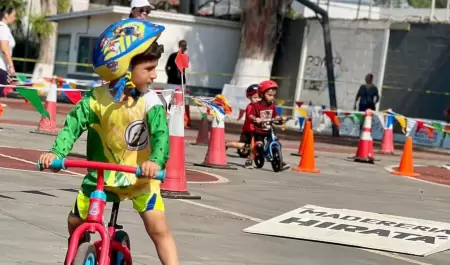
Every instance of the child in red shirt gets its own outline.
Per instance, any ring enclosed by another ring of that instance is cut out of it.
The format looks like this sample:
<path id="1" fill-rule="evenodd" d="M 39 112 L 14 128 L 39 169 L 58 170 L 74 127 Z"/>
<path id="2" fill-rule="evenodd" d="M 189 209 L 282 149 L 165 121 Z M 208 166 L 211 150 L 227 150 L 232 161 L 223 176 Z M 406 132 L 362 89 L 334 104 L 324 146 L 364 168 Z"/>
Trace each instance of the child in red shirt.
<path id="1" fill-rule="evenodd" d="M 253 135 L 254 125 L 253 120 L 249 118 L 249 113 L 251 113 L 252 108 L 252 104 L 258 102 L 260 99 L 258 94 L 258 90 L 259 84 L 254 84 L 249 86 L 246 91 L 246 95 L 250 102 L 247 106 L 245 112 L 245 121 L 241 133 L 239 142 L 227 142 L 226 145 L 227 148 L 232 147 L 238 149 L 250 148 L 251 142 Z M 246 160 L 245 164 L 245 168 L 253 168 L 252 164 L 254 159 L 254 153 L 249 150 L 250 154 L 249 159 Z"/>
<path id="2" fill-rule="evenodd" d="M 274 102 L 275 98 L 278 87 L 277 83 L 271 80 L 268 80 L 261 82 L 258 88 L 258 93 L 262 100 L 252 104 L 251 108 L 251 112 L 249 115 L 249 117 L 255 125 L 253 134 L 256 145 L 258 148 L 262 146 L 265 138 L 269 136 L 269 130 L 270 128 L 268 122 L 273 119 L 280 119 L 281 124 L 286 121 L 286 117 L 280 117 L 277 112 Z M 291 167 L 283 162 L 283 169 Z"/>

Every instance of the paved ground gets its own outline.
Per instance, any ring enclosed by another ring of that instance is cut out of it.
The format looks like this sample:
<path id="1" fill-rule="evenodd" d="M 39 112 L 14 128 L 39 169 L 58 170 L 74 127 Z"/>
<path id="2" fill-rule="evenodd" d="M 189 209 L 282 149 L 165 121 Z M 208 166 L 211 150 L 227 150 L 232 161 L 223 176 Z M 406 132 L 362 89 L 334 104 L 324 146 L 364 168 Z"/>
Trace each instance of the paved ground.
<path id="1" fill-rule="evenodd" d="M 350 247 L 298 240 L 244 234 L 242 230 L 260 221 L 265 220 L 308 204 L 334 208 L 344 208 L 446 222 L 450 222 L 449 192 L 447 187 L 413 180 L 409 178 L 391 175 L 385 170 L 386 166 L 399 164 L 399 156 L 381 156 L 374 166 L 346 161 L 347 157 L 354 154 L 354 148 L 349 147 L 338 151 L 317 149 L 316 165 L 321 170 L 321 174 L 301 174 L 290 171 L 274 174 L 269 165 L 260 170 L 246 170 L 242 168 L 232 171 L 198 168 L 191 165 L 203 161 L 207 148 L 186 145 L 187 169 L 203 170 L 220 175 L 230 181 L 225 183 L 189 183 L 189 191 L 193 194 L 203 196 L 201 201 L 165 200 L 170 226 L 176 238 L 182 265 L 224 265 L 335 264 L 339 265 L 364 264 L 404 265 L 409 264 L 447 264 L 450 257 L 450 252 L 439 253 L 425 258 L 373 251 L 367 251 Z M 6 109 L 1 121 L 15 121 L 16 124 L 2 123 L 0 135 L 0 212 L 0 264 L 36 264 L 63 263 L 66 246 L 66 216 L 72 204 L 81 179 L 79 175 L 66 172 L 56 174 L 34 171 L 34 163 L 40 151 L 50 148 L 53 137 L 28 133 L 36 126 L 39 116 L 35 112 L 15 109 Z M 124 203 L 119 218 L 131 237 L 133 254 L 137 264 L 159 264 L 152 243 L 144 234 L 141 222 L 129 203 Z M 423 165 L 439 165 L 447 163 L 446 156 L 421 153 L 415 155 L 415 163 Z M 285 142 L 285 160 L 294 167 L 298 164 L 298 158 L 288 155 L 298 147 L 296 142 Z M 84 155 L 85 135 L 73 148 L 74 156 Z M 241 165 L 244 161 L 236 157 L 235 152 L 228 150 L 229 163 Z M 190 140 L 194 139 L 196 132 L 186 131 Z M 228 134 L 227 138 L 237 138 Z"/>

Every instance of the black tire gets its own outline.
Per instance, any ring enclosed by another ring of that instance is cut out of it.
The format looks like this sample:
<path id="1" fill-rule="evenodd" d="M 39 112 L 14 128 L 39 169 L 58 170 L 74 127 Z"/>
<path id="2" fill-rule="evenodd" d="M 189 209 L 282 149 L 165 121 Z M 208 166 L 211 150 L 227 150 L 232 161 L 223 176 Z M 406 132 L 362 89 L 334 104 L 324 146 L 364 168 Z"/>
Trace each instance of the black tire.
<path id="1" fill-rule="evenodd" d="M 237 152 L 239 156 L 239 157 L 243 158 L 247 158 L 249 156 L 250 152 L 246 149 L 238 149 Z"/>
<path id="2" fill-rule="evenodd" d="M 73 261 L 72 265 L 96 265 L 97 263 L 96 251 L 94 245 L 90 243 L 86 242 L 80 245 L 77 250 L 74 261 Z"/>
<path id="3" fill-rule="evenodd" d="M 264 156 L 261 154 L 257 154 L 259 155 L 256 155 L 254 161 L 257 169 L 258 168 L 262 168 L 264 166 L 265 160 Z"/>
<path id="4" fill-rule="evenodd" d="M 131 250 L 131 246 L 130 239 L 128 235 L 125 231 L 120 230 L 115 233 L 114 240 L 124 245 L 130 250 Z M 120 258 L 121 253 L 116 251 L 112 251 L 111 256 L 111 265 L 125 265 L 125 261 L 123 259 L 123 255 L 122 253 L 122 258 Z"/>
<path id="5" fill-rule="evenodd" d="M 282 170 L 283 163 L 283 159 L 281 151 L 278 147 L 272 147 L 272 159 L 271 164 L 274 171 L 274 172 L 278 172 Z"/>

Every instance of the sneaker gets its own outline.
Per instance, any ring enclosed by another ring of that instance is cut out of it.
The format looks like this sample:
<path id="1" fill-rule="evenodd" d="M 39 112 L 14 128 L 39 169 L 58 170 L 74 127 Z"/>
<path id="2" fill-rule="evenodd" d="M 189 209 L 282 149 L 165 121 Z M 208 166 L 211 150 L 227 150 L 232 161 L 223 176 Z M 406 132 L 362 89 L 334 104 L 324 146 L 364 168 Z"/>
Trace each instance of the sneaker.
<path id="1" fill-rule="evenodd" d="M 283 162 L 282 169 L 283 170 L 285 170 L 291 168 L 291 166 L 290 165 Z"/>
<path id="2" fill-rule="evenodd" d="M 244 167 L 248 169 L 253 169 L 254 168 L 252 164 L 252 161 L 250 160 L 246 160 Z"/>

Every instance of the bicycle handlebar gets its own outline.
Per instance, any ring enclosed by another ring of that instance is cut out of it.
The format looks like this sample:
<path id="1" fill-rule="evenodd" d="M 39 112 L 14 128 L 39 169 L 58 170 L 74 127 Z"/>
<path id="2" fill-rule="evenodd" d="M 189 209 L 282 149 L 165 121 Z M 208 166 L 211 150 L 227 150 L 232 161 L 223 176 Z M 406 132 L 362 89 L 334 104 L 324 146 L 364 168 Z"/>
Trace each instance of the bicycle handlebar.
<path id="1" fill-rule="evenodd" d="M 109 170 L 135 174 L 138 177 L 142 176 L 141 167 L 139 166 L 135 167 L 131 166 L 121 165 L 110 163 L 99 162 L 82 160 L 68 160 L 64 158 L 62 159 L 55 159 L 50 166 L 50 169 L 54 169 L 63 170 L 67 169 L 68 167 L 83 168 L 101 170 Z M 166 173 L 166 170 L 160 170 L 155 177 L 156 180 L 164 181 Z M 36 165 L 40 171 L 43 171 L 44 169 L 39 160 Z"/>

